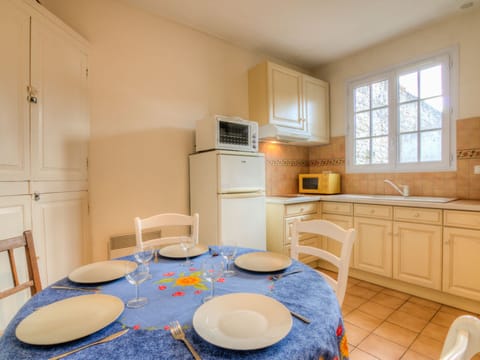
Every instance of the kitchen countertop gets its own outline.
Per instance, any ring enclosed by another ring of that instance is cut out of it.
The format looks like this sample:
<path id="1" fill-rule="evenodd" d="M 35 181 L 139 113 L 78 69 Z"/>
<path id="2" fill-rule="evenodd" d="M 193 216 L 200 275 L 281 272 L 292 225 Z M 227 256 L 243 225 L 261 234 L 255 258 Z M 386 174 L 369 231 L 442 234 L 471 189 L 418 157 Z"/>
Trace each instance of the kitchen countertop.
<path id="1" fill-rule="evenodd" d="M 419 200 L 421 197 L 410 196 L 410 197 L 417 200 L 408 200 L 408 198 L 391 199 L 391 196 L 386 196 L 386 199 L 372 197 L 368 194 L 347 194 L 325 195 L 290 194 L 289 194 L 285 195 L 267 196 L 266 201 L 268 203 L 289 204 L 293 204 L 314 201 L 332 201 L 356 203 L 376 204 L 381 205 L 402 206 L 443 209 L 453 210 L 480 211 L 480 200 L 455 200 L 447 202 L 441 202 L 423 201 Z"/>

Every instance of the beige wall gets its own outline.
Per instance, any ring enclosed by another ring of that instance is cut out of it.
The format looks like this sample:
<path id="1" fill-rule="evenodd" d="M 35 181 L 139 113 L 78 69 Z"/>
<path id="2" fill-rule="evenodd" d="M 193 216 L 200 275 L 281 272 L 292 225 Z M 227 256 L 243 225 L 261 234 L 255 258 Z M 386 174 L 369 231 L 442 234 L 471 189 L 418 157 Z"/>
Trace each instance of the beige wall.
<path id="1" fill-rule="evenodd" d="M 162 212 L 189 212 L 188 179 L 188 154 L 194 150 L 194 122 L 210 113 L 248 117 L 247 70 L 261 60 L 258 56 L 198 32 L 163 20 L 113 0 L 41 0 L 44 5 L 87 39 L 91 43 L 89 80 L 91 99 L 91 138 L 89 166 L 91 231 L 93 261 L 107 257 L 107 242 L 110 236 L 134 232 L 132 218 Z"/>
<path id="2" fill-rule="evenodd" d="M 480 92 L 480 68 L 479 64 L 480 54 L 479 38 L 480 30 L 480 8 L 437 23 L 360 52 L 354 55 L 318 68 L 315 72 L 316 76 L 330 83 L 331 113 L 331 136 L 338 136 L 345 135 L 346 87 L 346 81 L 351 78 L 360 76 L 399 64 L 407 62 L 455 45 L 459 45 L 459 87 L 458 100 L 459 104 L 457 118 L 461 119 L 474 117 L 480 115 L 480 103 L 478 99 Z"/>

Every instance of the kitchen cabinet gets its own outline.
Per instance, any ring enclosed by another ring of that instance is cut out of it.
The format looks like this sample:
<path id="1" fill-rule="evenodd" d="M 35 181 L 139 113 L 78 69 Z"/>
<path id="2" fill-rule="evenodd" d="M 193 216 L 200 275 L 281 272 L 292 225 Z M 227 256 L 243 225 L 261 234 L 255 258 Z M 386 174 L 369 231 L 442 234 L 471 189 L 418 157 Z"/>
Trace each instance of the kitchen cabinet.
<path id="1" fill-rule="evenodd" d="M 256 66 L 249 71 L 249 118 L 263 125 L 271 124 L 290 129 L 298 134 L 310 135 L 310 139 L 305 143 L 318 144 L 325 144 L 329 142 L 329 87 L 328 83 L 291 69 L 269 62 L 264 62 Z"/>
<path id="2" fill-rule="evenodd" d="M 438 209 L 410 208 L 411 207 L 394 207 L 393 244 L 393 278 L 414 284 L 438 290 L 441 290 L 442 274 L 442 210 Z"/>
<path id="3" fill-rule="evenodd" d="M 89 127 L 87 76 L 88 43 L 37 2 L 32 0 L 1 0 L 0 5 L 0 45 L 2 52 L 0 59 L 0 165 L 0 205 L 19 200 L 22 205 L 13 205 L 0 213 L 0 226 L 2 238 L 5 231 L 11 236 L 18 235 L 28 228 L 32 231 L 39 262 L 42 283 L 44 287 L 65 276 L 75 267 L 83 264 L 86 260 L 88 232 L 87 159 Z M 12 312 L 12 308 L 1 305 L 1 311 Z M 4 259 L 0 259 L 0 268 L 6 264 Z"/>
<path id="4" fill-rule="evenodd" d="M 27 229 L 31 229 L 31 201 L 29 195 L 20 195 L 18 196 L 0 196 L 0 239 L 3 239 L 17 236 Z M 0 301 L 0 332 L 4 329 L 13 316 L 30 297 L 30 290 L 24 290 Z M 0 289 L 4 289 L 13 286 L 13 283 L 10 274 L 11 272 L 7 252 L 0 254 Z M 20 281 L 26 281 L 28 277 L 27 267 L 23 250 L 18 249 L 15 253 L 16 264 L 19 271 L 18 276 Z"/>
<path id="5" fill-rule="evenodd" d="M 480 301 L 480 263 L 479 259 L 480 249 L 480 212 L 444 210 L 443 251 L 443 291 L 452 294 Z"/>
<path id="6" fill-rule="evenodd" d="M 291 227 L 294 221 L 298 219 L 303 221 L 320 218 L 318 202 L 314 201 L 312 202 L 305 202 L 289 204 L 273 203 L 267 203 L 267 250 L 284 254 L 290 257 L 291 231 Z M 300 244 L 312 246 L 318 246 L 319 242 L 319 237 L 309 234 L 300 234 Z M 316 268 L 317 258 L 305 254 L 301 254 L 299 260 Z"/>

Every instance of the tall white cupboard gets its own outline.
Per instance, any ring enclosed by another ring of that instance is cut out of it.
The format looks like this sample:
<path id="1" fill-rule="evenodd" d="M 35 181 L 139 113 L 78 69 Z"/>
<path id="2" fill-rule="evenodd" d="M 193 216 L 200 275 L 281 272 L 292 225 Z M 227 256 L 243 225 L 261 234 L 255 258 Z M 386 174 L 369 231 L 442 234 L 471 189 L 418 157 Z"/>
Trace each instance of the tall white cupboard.
<path id="1" fill-rule="evenodd" d="M 87 170 L 89 126 L 87 77 L 88 43 L 34 0 L 0 0 L 0 7 L 0 239 L 18 235 L 24 230 L 32 229 L 39 264 L 41 279 L 44 287 L 67 275 L 71 270 L 88 260 L 88 185 Z M 0 301 L 0 330 L 4 328 L 14 314 L 29 296 L 27 292 Z M 0 255 L 0 288 L 7 288 L 11 282 L 7 273 L 9 269 L 7 256 Z M 20 276 L 27 276 L 25 271 Z"/>

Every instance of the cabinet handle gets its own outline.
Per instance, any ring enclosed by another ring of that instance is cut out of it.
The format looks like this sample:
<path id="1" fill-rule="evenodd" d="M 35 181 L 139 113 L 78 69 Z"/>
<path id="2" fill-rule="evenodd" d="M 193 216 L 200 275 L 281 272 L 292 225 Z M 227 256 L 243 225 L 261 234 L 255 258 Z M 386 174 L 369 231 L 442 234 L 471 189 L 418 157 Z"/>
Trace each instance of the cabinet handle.
<path id="1" fill-rule="evenodd" d="M 372 208 L 370 211 L 370 214 L 374 214 L 375 212 L 374 208 L 373 210 Z"/>
<path id="2" fill-rule="evenodd" d="M 35 201 L 39 201 L 40 199 L 40 194 L 35 192 L 34 195 L 34 199 Z"/>
<path id="3" fill-rule="evenodd" d="M 28 95 L 27 100 L 32 103 L 37 104 L 38 101 L 37 92 L 34 87 L 29 86 L 27 87 Z"/>
<path id="4" fill-rule="evenodd" d="M 413 216 L 418 218 L 420 215 L 419 213 L 415 213 Z"/>

